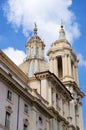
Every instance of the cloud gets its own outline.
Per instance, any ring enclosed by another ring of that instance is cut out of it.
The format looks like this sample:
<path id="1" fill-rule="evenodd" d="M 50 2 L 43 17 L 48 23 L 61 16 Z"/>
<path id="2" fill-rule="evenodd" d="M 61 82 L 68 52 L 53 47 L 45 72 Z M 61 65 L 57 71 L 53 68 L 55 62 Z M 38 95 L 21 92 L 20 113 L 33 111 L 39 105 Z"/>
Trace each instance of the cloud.
<path id="1" fill-rule="evenodd" d="M 15 49 L 11 47 L 9 47 L 6 49 L 1 50 L 17 65 L 21 64 L 23 61 L 23 60 L 25 57 L 26 56 L 24 52 L 20 50 Z"/>
<path id="2" fill-rule="evenodd" d="M 22 33 L 23 31 L 24 35 L 29 37 L 30 34 L 34 27 L 33 26 L 34 22 L 37 22 L 38 28 L 38 34 L 42 39 L 46 45 L 46 51 L 45 49 L 46 53 L 52 42 L 53 42 L 58 39 L 58 34 L 61 22 L 61 18 L 62 19 L 65 26 L 66 33 L 66 37 L 71 43 L 75 42 L 73 41 L 80 36 L 80 32 L 77 21 L 76 22 L 76 17 L 74 13 L 70 8 L 71 8 L 72 4 L 72 0 L 36 0 L 7 0 L 4 5 L 3 8 L 4 12 L 8 22 L 9 23 L 13 26 L 14 29 L 18 31 L 21 27 L 22 29 Z M 15 52 L 17 51 L 19 50 L 15 50 Z M 15 59 L 14 60 L 15 62 Z"/>
<path id="3" fill-rule="evenodd" d="M 64 21 L 67 36 L 66 36 L 69 41 L 72 42 L 77 38 L 80 36 L 80 32 L 77 21 L 76 22 L 76 17 L 75 15 L 70 9 L 72 5 L 72 0 L 37 0 L 7 0 L 5 4 L 4 5 L 3 9 L 6 16 L 9 24 L 10 22 L 15 29 L 20 29 L 18 28 L 22 27 L 22 30 L 25 35 L 29 36 L 29 32 L 31 32 L 33 28 L 33 23 L 36 21 L 39 29 L 39 33 L 41 37 L 44 41 L 47 46 L 47 50 L 48 49 L 50 44 L 54 41 L 58 39 L 58 36 L 59 26 L 61 22 L 61 19 L 63 19 L 63 23 Z"/>
<path id="4" fill-rule="evenodd" d="M 82 55 L 83 54 L 78 54 L 79 61 L 79 65 L 82 66 L 86 67 L 86 61 Z"/>

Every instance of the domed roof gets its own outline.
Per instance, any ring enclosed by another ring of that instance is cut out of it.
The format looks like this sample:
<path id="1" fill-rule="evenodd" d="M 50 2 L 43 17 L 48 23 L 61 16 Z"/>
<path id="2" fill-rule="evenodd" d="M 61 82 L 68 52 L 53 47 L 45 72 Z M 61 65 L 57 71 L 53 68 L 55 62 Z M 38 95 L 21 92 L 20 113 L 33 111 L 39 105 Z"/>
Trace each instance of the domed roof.
<path id="1" fill-rule="evenodd" d="M 37 34 L 37 27 L 35 23 L 34 34 L 27 43 L 26 45 L 27 55 L 25 61 L 19 66 L 22 71 L 28 76 L 30 77 L 34 77 L 34 75 L 36 72 L 40 72 L 45 71 L 49 69 L 48 64 L 49 63 L 45 60 L 44 55 L 44 51 L 45 45 L 43 41 L 41 39 Z"/>
<path id="2" fill-rule="evenodd" d="M 30 77 L 34 77 L 34 75 L 36 72 L 40 72 L 49 70 L 49 68 L 48 63 L 44 60 L 32 59 L 34 60 L 28 60 L 21 64 L 19 67 L 26 75 Z"/>
<path id="3" fill-rule="evenodd" d="M 35 23 L 34 34 L 28 41 L 27 40 L 26 47 L 30 44 L 34 42 L 36 42 L 40 43 L 44 46 L 45 46 L 43 42 L 40 37 L 39 37 L 37 33 L 38 29 L 37 30 L 37 25 Z"/>

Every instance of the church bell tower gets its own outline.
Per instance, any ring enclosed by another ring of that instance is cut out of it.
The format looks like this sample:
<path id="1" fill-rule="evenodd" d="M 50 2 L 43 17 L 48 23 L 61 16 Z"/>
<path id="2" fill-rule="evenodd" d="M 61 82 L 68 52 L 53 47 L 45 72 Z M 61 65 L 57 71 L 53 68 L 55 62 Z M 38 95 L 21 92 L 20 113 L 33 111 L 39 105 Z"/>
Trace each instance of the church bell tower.
<path id="1" fill-rule="evenodd" d="M 59 33 L 58 41 L 57 39 L 54 43 L 53 42 L 50 49 L 47 54 L 49 57 L 49 62 L 50 71 L 56 75 L 62 82 L 64 85 L 70 92 L 73 98 L 73 100 L 69 102 L 70 110 L 70 117 L 68 118 L 70 123 L 71 124 L 72 124 L 77 127 L 75 128 L 78 130 L 83 130 L 83 126 L 82 109 L 82 101 L 81 101 L 84 95 L 83 91 L 82 93 L 79 86 L 78 75 L 78 61 L 77 57 L 72 48 L 71 45 L 66 38 L 65 33 L 65 31 L 63 25 L 61 25 Z M 71 130 L 71 128 L 68 129 Z"/>
<path id="2" fill-rule="evenodd" d="M 62 24 L 59 32 L 59 36 L 58 40 L 56 40 L 53 44 L 52 42 L 51 48 L 48 52 L 47 56 L 48 55 L 49 56 L 50 66 L 50 71 L 55 74 L 58 78 L 64 82 L 67 81 L 75 81 L 78 85 L 78 74 L 77 70 L 78 72 L 77 67 L 78 67 L 77 63 L 78 65 L 78 60 L 76 55 L 73 51 L 71 47 L 71 44 L 66 40 L 65 31 L 63 26 Z"/>

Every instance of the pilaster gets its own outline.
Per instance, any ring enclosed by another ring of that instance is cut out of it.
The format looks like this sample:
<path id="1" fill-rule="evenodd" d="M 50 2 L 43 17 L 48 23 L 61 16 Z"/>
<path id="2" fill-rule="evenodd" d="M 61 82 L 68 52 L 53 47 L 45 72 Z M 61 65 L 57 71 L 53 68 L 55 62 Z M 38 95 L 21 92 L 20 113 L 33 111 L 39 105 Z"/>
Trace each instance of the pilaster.
<path id="1" fill-rule="evenodd" d="M 30 124 L 30 129 L 32 130 L 36 130 L 36 109 L 33 105 L 31 112 L 31 116 L 32 114 L 31 119 L 32 120 Z"/>
<path id="2" fill-rule="evenodd" d="M 51 86 L 49 84 L 48 93 L 48 98 L 49 104 L 51 107 L 52 103 L 52 99 L 51 90 Z"/>
<path id="3" fill-rule="evenodd" d="M 51 58 L 50 61 L 50 70 L 53 74 L 54 70 L 54 66 L 53 61 L 55 59 Z"/>
<path id="4" fill-rule="evenodd" d="M 66 58 L 65 60 L 65 55 L 62 56 L 62 60 L 63 72 L 63 76 L 64 78 L 66 74 L 65 70 L 66 72 L 65 66 L 66 68 L 65 64 L 67 64 L 65 62 Z"/>
<path id="5" fill-rule="evenodd" d="M 68 74 L 71 78 L 72 75 L 71 68 L 71 58 L 69 54 L 67 55 L 68 57 Z"/>
<path id="6" fill-rule="evenodd" d="M 79 124 L 78 124 L 80 128 L 80 130 L 84 130 L 83 126 L 83 122 L 82 113 L 82 103 L 80 102 L 78 106 L 79 114 Z"/>
<path id="7" fill-rule="evenodd" d="M 56 57 L 54 59 L 54 73 L 58 78 L 58 61 Z"/>
<path id="8" fill-rule="evenodd" d="M 68 74 L 68 64 L 67 55 L 66 53 L 64 57 L 65 58 L 64 62 L 65 61 L 64 65 L 65 63 L 65 67 L 63 68 L 65 68 L 64 72 L 65 70 L 65 76 L 69 75 Z"/>

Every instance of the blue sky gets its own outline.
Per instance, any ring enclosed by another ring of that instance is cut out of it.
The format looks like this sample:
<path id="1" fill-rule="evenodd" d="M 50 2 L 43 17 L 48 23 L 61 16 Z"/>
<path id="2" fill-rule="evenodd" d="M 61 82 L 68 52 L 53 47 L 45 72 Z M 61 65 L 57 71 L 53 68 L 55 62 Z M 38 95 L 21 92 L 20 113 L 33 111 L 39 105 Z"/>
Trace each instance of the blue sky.
<path id="1" fill-rule="evenodd" d="M 80 86 L 81 90 L 85 93 L 86 93 L 86 54 L 86 35 L 86 19 L 85 15 L 86 11 L 86 1 L 82 2 L 81 0 L 73 0 L 75 1 L 69 0 L 53 0 L 53 3 L 52 0 L 43 0 L 43 3 L 38 0 L 14 0 L 16 1 L 10 0 L 0 0 L 0 49 L 1 49 L 16 63 L 21 63 L 23 58 L 25 57 L 25 45 L 27 40 L 32 34 L 32 33 L 34 26 L 34 22 L 37 22 L 38 28 L 38 32 L 39 36 L 43 39 L 46 45 L 46 49 L 45 51 L 46 53 L 49 48 L 50 44 L 58 38 L 58 34 L 60 25 L 61 19 L 63 19 L 64 27 L 66 32 L 67 38 L 71 43 L 74 50 L 78 56 L 80 60 L 79 67 L 79 78 Z M 86 116 L 85 118 L 86 112 L 85 108 L 86 106 L 86 97 L 84 97 L 83 102 L 83 108 L 84 126 L 85 124 L 86 125 Z M 85 130 L 86 130 L 86 126 L 85 127 Z"/>

